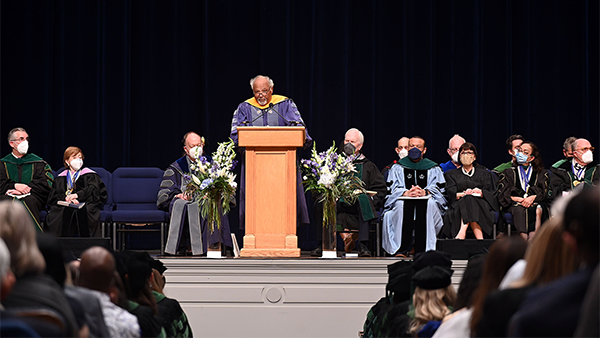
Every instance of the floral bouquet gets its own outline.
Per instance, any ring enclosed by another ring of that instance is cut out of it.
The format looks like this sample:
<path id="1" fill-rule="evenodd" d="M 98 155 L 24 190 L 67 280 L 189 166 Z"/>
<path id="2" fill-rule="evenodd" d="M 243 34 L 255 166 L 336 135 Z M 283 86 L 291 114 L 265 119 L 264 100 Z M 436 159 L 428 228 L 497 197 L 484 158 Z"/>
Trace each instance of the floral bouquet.
<path id="1" fill-rule="evenodd" d="M 301 164 L 304 172 L 303 181 L 306 191 L 311 190 L 319 196 L 318 202 L 323 202 L 323 226 L 330 225 L 336 226 L 336 202 L 340 199 L 344 199 L 347 203 L 351 204 L 355 202 L 358 196 L 357 191 L 364 192 L 363 183 L 355 174 L 356 172 L 353 162 L 356 156 L 348 156 L 336 153 L 335 142 L 326 152 L 316 153 L 316 142 L 313 147 L 311 159 L 302 159 Z"/>
<path id="2" fill-rule="evenodd" d="M 215 226 L 220 230 L 221 220 L 220 208 L 225 216 L 230 210 L 230 202 L 235 195 L 237 184 L 234 180 L 236 177 L 232 172 L 238 162 L 234 160 L 236 155 L 234 149 L 234 144 L 231 138 L 228 142 L 220 143 L 216 152 L 212 153 L 212 161 L 210 161 L 204 156 L 200 156 L 196 155 L 196 161 L 190 165 L 191 174 L 186 175 L 187 183 L 185 193 L 190 196 L 199 203 L 202 217 L 206 219 L 209 224 L 210 233 L 214 232 Z"/>

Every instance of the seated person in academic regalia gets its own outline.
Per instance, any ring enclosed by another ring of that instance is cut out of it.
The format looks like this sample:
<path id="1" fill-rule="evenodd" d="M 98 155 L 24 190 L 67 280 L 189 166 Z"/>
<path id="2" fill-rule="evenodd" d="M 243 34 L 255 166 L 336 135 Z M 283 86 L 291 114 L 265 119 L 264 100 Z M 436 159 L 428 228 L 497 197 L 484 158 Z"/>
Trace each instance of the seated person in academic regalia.
<path id="1" fill-rule="evenodd" d="M 357 246 L 360 257 L 370 257 L 371 253 L 367 247 L 369 239 L 369 222 L 377 218 L 377 210 L 382 207 L 387 190 L 383 177 L 374 163 L 367 159 L 364 154 L 360 153 L 364 142 L 364 136 L 358 129 L 352 128 L 346 132 L 344 143 L 344 152 L 349 155 L 358 155 L 354 161 L 356 175 L 365 183 L 364 187 L 367 191 L 371 191 L 377 193 L 371 197 L 366 194 L 359 195 L 358 199 L 354 204 L 350 205 L 342 201 L 337 203 L 337 222 L 345 232 L 340 234 L 344 240 L 346 252 L 351 252 L 354 247 L 355 242 L 358 240 Z"/>
<path id="2" fill-rule="evenodd" d="M 219 239 L 219 232 L 215 231 L 209 234 L 209 228 L 205 219 L 201 217 L 199 204 L 192 200 L 191 196 L 184 193 L 187 182 L 185 174 L 191 172 L 190 166 L 203 152 L 204 138 L 193 132 L 189 132 L 184 135 L 183 140 L 185 155 L 171 164 L 164 173 L 157 199 L 157 208 L 170 212 L 170 221 L 168 238 L 165 253 L 186 255 L 190 248 L 193 255 L 200 255 L 207 251 L 208 246 L 218 242 L 222 243 L 227 247 L 233 247 L 231 233 L 227 216 L 221 215 L 221 235 Z"/>
<path id="3" fill-rule="evenodd" d="M 69 147 L 65 150 L 63 161 L 66 169 L 57 176 L 47 202 L 50 208 L 47 218 L 47 225 L 51 232 L 59 237 L 98 237 L 102 234 L 98 225 L 102 208 L 107 199 L 108 194 L 105 184 L 95 172 L 88 168 L 83 168 L 84 155 L 79 147 Z M 59 205 L 58 201 L 67 202 L 71 206 Z"/>
<path id="4" fill-rule="evenodd" d="M 439 164 L 444 173 L 454 169 L 460 168 L 461 165 L 458 157 L 459 153 L 459 148 L 466 142 L 464 138 L 457 134 L 455 134 L 449 141 L 449 147 L 447 150 L 448 154 L 451 158 L 451 160 L 445 163 Z"/>
<path id="5" fill-rule="evenodd" d="M 458 150 L 460 169 L 448 171 L 445 175 L 447 197 L 449 208 L 444 218 L 444 225 L 443 232 L 449 238 L 465 239 L 467 228 L 471 227 L 476 238 L 483 239 L 484 232 L 490 239 L 493 235 L 494 213 L 498 211 L 498 204 L 496 194 L 496 182 L 493 174 L 477 162 L 477 150 L 472 143 L 466 142 Z"/>
<path id="6" fill-rule="evenodd" d="M 408 155 L 409 146 L 408 148 L 409 141 L 409 137 L 402 137 L 398 140 L 396 149 L 395 150 L 399 158 L 395 160 L 394 161 L 383 168 L 382 168 L 381 172 L 385 179 L 387 176 L 387 174 L 393 165 L 399 163 L 399 161 Z"/>
<path id="7" fill-rule="evenodd" d="M 12 152 L 0 160 L 0 200 L 19 200 L 24 204 L 38 231 L 43 231 L 39 220 L 40 212 L 44 207 L 54 179 L 51 168 L 45 161 L 35 154 L 28 153 L 29 143 L 29 137 L 24 128 L 13 128 L 8 135 L 9 144 L 12 149 Z"/>
<path id="8" fill-rule="evenodd" d="M 410 139 L 408 156 L 401 160 L 399 164 L 394 164 L 389 172 L 387 181 L 391 186 L 391 193 L 386 199 L 383 214 L 383 224 L 382 228 L 383 247 L 389 254 L 402 255 L 406 256 L 411 249 L 414 230 L 414 253 L 436 249 L 437 236 L 443 225 L 442 218 L 446 208 L 446 201 L 444 195 L 446 182 L 441 168 L 434 162 L 423 157 L 426 151 L 425 140 L 417 135 Z"/>
<path id="9" fill-rule="evenodd" d="M 540 153 L 537 147 L 531 142 L 525 140 L 516 151 L 515 157 L 517 166 L 512 167 L 504 171 L 499 183 L 499 192 L 498 199 L 506 212 L 513 214 L 514 225 L 518 233 L 526 240 L 531 240 L 534 236 L 536 231 L 540 226 L 546 213 L 546 203 L 548 187 L 548 173 L 544 168 Z"/>
<path id="10" fill-rule="evenodd" d="M 511 157 L 511 161 L 496 166 L 493 170 L 496 174 L 500 175 L 504 170 L 512 167 L 515 160 L 516 149 L 523 143 L 524 139 L 522 135 L 515 134 L 510 136 L 506 141 L 506 147 L 508 152 Z"/>
<path id="11" fill-rule="evenodd" d="M 565 161 L 557 167 L 551 169 L 550 184 L 550 201 L 553 202 L 556 198 L 568 193 L 578 188 L 588 188 L 597 186 L 600 182 L 600 164 L 593 160 L 593 154 L 594 148 L 587 139 L 577 139 L 573 145 L 572 152 L 573 157 L 569 161 Z"/>
<path id="12" fill-rule="evenodd" d="M 558 161 L 552 165 L 552 168 L 557 168 L 559 167 L 566 162 L 570 162 L 573 158 L 573 150 L 575 149 L 576 145 L 577 138 L 572 136 L 573 137 L 569 137 L 564 141 L 563 146 L 563 152 L 564 158 Z"/>
<path id="13" fill-rule="evenodd" d="M 492 170 L 497 176 L 498 181 L 500 181 L 502 177 L 502 174 L 505 169 L 510 168 L 515 165 L 516 161 L 515 156 L 517 148 L 522 144 L 524 140 L 523 136 L 516 134 L 509 137 L 506 141 L 505 145 L 508 152 L 511 157 L 511 161 L 501 164 L 497 166 Z M 497 225 L 498 229 L 498 236 L 500 237 L 504 236 L 507 232 L 507 223 L 503 219 L 503 215 L 506 211 L 502 209 L 502 207 L 500 204 L 501 210 L 501 214 Z"/>

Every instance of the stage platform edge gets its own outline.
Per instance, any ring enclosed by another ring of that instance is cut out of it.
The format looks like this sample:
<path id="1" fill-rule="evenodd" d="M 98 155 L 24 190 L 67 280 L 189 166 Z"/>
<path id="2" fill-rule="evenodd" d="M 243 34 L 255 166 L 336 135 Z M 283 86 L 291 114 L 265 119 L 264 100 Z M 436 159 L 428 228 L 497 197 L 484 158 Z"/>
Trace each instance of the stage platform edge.
<path id="1" fill-rule="evenodd" d="M 385 296 L 385 286 L 388 279 L 387 266 L 399 260 L 398 258 L 346 258 L 330 259 L 308 258 L 238 258 L 212 259 L 192 257 L 157 257 L 169 268 L 165 271 L 166 283 L 164 291 L 166 296 L 177 299 L 186 313 L 195 336 L 220 337 L 356 337 L 362 329 L 368 311 L 380 298 Z M 457 260 L 453 262 L 452 283 L 457 289 L 467 261 Z"/>

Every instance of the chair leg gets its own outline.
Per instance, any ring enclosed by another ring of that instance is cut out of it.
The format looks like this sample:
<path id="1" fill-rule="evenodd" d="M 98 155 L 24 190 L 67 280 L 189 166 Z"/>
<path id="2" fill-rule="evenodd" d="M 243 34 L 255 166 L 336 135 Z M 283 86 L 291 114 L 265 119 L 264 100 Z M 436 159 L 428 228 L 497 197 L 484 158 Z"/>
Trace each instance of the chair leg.
<path id="1" fill-rule="evenodd" d="M 117 251 L 117 241 L 118 241 L 116 229 L 118 225 L 119 224 L 115 223 L 113 225 L 113 250 L 116 251 Z"/>
<path id="2" fill-rule="evenodd" d="M 376 253 L 377 257 L 381 257 L 382 240 L 381 236 L 381 232 L 382 222 L 377 222 L 376 225 Z"/>
<path id="3" fill-rule="evenodd" d="M 164 254 L 164 234 L 165 224 L 166 223 L 162 222 L 160 224 L 160 255 L 163 256 Z"/>

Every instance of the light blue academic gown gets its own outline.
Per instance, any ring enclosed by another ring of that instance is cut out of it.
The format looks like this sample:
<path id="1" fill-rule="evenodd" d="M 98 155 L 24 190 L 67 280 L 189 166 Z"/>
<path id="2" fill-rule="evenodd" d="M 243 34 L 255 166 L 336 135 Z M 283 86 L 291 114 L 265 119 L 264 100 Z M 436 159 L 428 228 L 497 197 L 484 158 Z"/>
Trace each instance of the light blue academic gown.
<path id="1" fill-rule="evenodd" d="M 382 245 L 385 251 L 391 254 L 396 253 L 401 246 L 404 211 L 404 201 L 397 199 L 401 196 L 415 184 L 415 182 L 405 182 L 405 170 L 410 170 L 414 173 L 416 169 L 427 170 L 427 185 L 421 188 L 428 190 L 431 194 L 431 198 L 427 200 L 427 212 L 426 223 L 427 228 L 426 251 L 432 250 L 436 250 L 437 235 L 443 226 L 443 215 L 447 207 L 444 195 L 445 189 L 445 180 L 442 169 L 434 162 L 427 159 L 423 159 L 417 163 L 413 163 L 408 157 L 404 157 L 398 164 L 394 164 L 389 171 L 387 182 L 391 182 L 391 194 L 387 196 L 384 207 L 383 215 L 382 238 Z"/>

